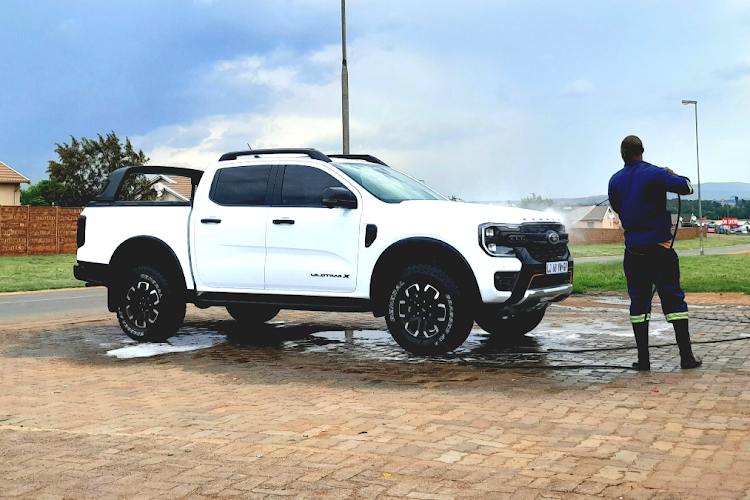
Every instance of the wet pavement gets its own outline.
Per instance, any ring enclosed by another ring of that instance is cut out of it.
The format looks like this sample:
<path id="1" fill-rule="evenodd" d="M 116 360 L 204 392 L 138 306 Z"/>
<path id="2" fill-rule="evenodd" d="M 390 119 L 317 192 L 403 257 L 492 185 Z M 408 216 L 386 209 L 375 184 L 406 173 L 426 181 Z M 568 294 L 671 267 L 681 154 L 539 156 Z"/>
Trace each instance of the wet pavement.
<path id="1" fill-rule="evenodd" d="M 420 357 L 407 354 L 389 337 L 383 320 L 367 314 L 284 311 L 267 326 L 245 329 L 218 308 L 201 311 L 190 306 L 185 326 L 165 344 L 137 344 L 124 336 L 112 315 L 0 325 L 0 498 L 32 500 L 105 499 L 177 500 L 306 498 L 317 499 L 535 499 L 588 500 L 603 498 L 654 500 L 678 499 L 750 499 L 750 308 L 745 305 L 709 305 L 691 307 L 694 350 L 706 360 L 702 368 L 681 372 L 671 330 L 657 312 L 651 331 L 652 348 L 652 373 L 628 370 L 635 354 L 625 298 L 616 296 L 578 297 L 551 307 L 541 325 L 533 333 L 516 339 L 491 336 L 476 328 L 463 346 L 447 356 Z"/>
<path id="2" fill-rule="evenodd" d="M 526 336 L 513 337 L 490 335 L 476 327 L 465 343 L 453 352 L 443 356 L 416 356 L 405 351 L 395 343 L 385 328 L 385 322 L 366 313 L 324 313 L 284 311 L 268 324 L 247 328 L 233 321 L 221 307 L 202 311 L 191 307 L 184 326 L 177 335 L 160 344 L 138 343 L 125 336 L 113 320 L 84 325 L 50 325 L 20 336 L 2 355 L 25 357 L 56 357 L 101 364 L 151 358 L 187 366 L 191 369 L 214 371 L 229 365 L 289 369 L 305 369 L 323 380 L 332 373 L 364 375 L 364 380 L 430 384 L 456 380 L 457 374 L 490 373 L 508 370 L 530 375 L 539 382 L 546 380 L 549 387 L 610 382 L 635 375 L 630 366 L 636 354 L 627 312 L 627 300 L 619 296 L 600 296 L 551 306 L 542 324 Z M 704 370 L 750 366 L 747 356 L 750 345 L 750 307 L 714 305 L 691 307 L 691 327 L 695 353 L 705 358 Z M 652 372 L 680 371 L 672 327 L 662 319 L 657 302 L 650 330 Z M 14 334 L 7 333 L 6 344 Z"/>

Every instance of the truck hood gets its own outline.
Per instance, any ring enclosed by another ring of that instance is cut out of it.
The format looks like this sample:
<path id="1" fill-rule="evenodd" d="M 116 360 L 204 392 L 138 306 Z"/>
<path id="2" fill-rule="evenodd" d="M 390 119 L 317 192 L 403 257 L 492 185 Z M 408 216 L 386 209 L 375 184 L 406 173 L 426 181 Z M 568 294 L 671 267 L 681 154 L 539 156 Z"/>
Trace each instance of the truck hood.
<path id="1" fill-rule="evenodd" d="M 432 200 L 425 201 L 416 200 L 400 202 L 399 211 L 403 213 L 408 213 L 415 216 L 423 216 L 438 220 L 460 222 L 464 224 L 503 223 L 508 224 L 519 224 L 531 222 L 562 222 L 559 216 L 552 213 L 488 204 Z"/>

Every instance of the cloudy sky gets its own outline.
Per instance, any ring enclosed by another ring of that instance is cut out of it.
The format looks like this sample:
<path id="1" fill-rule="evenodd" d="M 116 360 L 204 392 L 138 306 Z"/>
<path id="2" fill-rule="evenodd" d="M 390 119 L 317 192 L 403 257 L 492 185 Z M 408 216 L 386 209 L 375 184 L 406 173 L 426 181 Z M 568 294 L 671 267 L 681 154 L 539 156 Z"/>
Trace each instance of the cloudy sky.
<path id="1" fill-rule="evenodd" d="M 695 178 L 694 109 L 680 104 L 681 99 L 699 100 L 702 182 L 750 181 L 750 2 L 739 0 L 713 1 L 489 0 L 348 0 L 347 5 L 350 79 L 352 152 L 372 153 L 441 191 L 471 200 L 517 199 L 532 192 L 551 198 L 605 194 L 607 179 L 620 165 L 619 142 L 627 134 L 639 134 L 646 146 L 646 159 Z M 46 162 L 55 157 L 53 144 L 113 130 L 145 151 L 153 164 L 206 166 L 223 152 L 251 147 L 314 147 L 325 152 L 341 152 L 340 4 L 338 0 L 202 0 L 117 1 L 3 0 L 0 40 L 0 159 L 36 181 L 46 178 Z"/>

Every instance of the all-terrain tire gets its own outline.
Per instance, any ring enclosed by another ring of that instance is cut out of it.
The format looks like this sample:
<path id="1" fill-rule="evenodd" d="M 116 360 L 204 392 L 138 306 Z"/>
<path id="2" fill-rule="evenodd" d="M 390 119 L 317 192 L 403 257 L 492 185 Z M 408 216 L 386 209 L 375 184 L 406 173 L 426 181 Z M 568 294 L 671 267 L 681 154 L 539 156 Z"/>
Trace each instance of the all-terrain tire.
<path id="1" fill-rule="evenodd" d="M 409 352 L 421 355 L 443 354 L 460 346 L 467 338 L 473 326 L 473 316 L 467 295 L 446 272 L 435 266 L 421 264 L 409 266 L 402 271 L 394 284 L 388 297 L 386 320 L 390 332 L 396 342 Z"/>
<path id="2" fill-rule="evenodd" d="M 490 306 L 484 306 L 477 312 L 475 320 L 481 328 L 492 335 L 501 335 L 509 337 L 513 337 L 522 336 L 534 330 L 541 322 L 546 312 L 547 306 L 537 310 L 526 312 L 520 312 L 510 315 Z"/>
<path id="3" fill-rule="evenodd" d="M 166 278 L 157 270 L 149 266 L 140 266 L 132 269 L 124 276 L 115 293 L 119 293 L 117 314 L 121 329 L 131 338 L 140 342 L 162 342 L 176 333 L 182 325 L 187 307 L 184 298 L 177 294 Z"/>
<path id="4" fill-rule="evenodd" d="M 250 325 L 264 323 L 271 320 L 279 313 L 280 307 L 259 305 L 234 304 L 226 306 L 227 312 L 238 322 Z"/>

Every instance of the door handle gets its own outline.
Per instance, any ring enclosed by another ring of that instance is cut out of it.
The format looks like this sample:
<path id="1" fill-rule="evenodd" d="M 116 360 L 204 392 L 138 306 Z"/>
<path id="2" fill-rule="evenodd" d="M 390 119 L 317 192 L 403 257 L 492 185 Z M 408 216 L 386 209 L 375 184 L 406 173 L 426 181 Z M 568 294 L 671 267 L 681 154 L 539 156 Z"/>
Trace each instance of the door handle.
<path id="1" fill-rule="evenodd" d="M 279 225 L 283 224 L 292 225 L 296 222 L 293 220 L 288 218 L 285 218 L 281 219 L 275 219 L 273 220 L 273 224 Z"/>
<path id="2" fill-rule="evenodd" d="M 221 219 L 215 218 L 203 218 L 205 219 L 201 219 L 201 223 L 208 224 L 206 223 L 211 223 L 216 224 L 221 223 Z"/>

